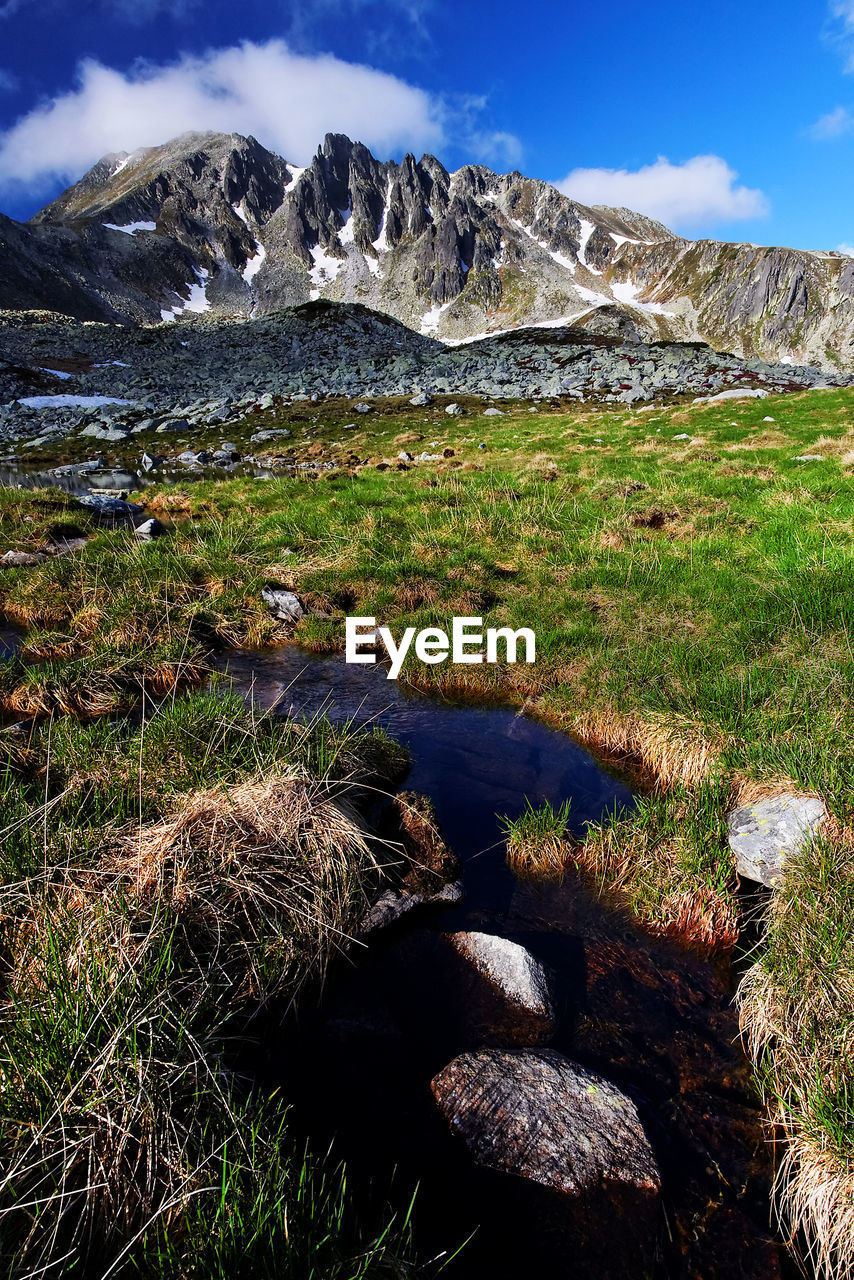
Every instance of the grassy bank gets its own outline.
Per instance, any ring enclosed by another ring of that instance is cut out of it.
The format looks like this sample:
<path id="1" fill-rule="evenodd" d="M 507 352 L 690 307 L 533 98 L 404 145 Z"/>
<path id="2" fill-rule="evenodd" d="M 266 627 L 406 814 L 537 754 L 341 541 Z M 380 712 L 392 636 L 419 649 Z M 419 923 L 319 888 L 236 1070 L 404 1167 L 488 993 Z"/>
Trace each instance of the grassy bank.
<path id="1" fill-rule="evenodd" d="M 154 708 L 142 720 L 82 725 L 68 718 L 44 722 L 25 735 L 2 735 L 0 893 L 3 963 L 0 1071 L 0 1245 L 4 1275 L 230 1276 L 361 1277 L 422 1272 L 416 1267 L 408 1218 L 377 1204 L 356 1210 L 343 1167 L 309 1147 L 291 1128 L 287 1099 L 259 1082 L 255 1069 L 265 1041 L 299 1000 L 310 999 L 385 875 L 390 853 L 369 840 L 354 807 L 361 784 L 387 785 L 404 767 L 403 755 L 379 733 L 357 734 L 320 721 L 304 726 L 252 718 L 238 699 L 198 693 Z"/>
<path id="2" fill-rule="evenodd" d="M 537 663 L 529 667 L 426 666 L 408 659 L 403 678 L 443 694 L 511 698 L 646 777 L 652 786 L 629 823 L 595 829 L 577 846 L 546 825 L 531 829 L 549 864 L 562 857 L 582 863 L 655 929 L 711 946 L 732 946 L 740 927 L 733 863 L 726 842 L 726 812 L 738 801 L 786 787 L 823 796 L 844 849 L 853 809 L 852 497 L 854 493 L 854 401 L 848 392 L 820 392 L 761 401 L 675 407 L 639 413 L 576 407 L 465 416 L 376 412 L 346 431 L 339 421 L 283 419 L 296 460 L 331 459 L 335 470 L 147 491 L 153 510 L 177 520 L 169 536 L 140 546 L 124 531 L 96 531 L 84 552 L 1 574 L 0 608 L 7 619 L 28 625 L 26 649 L 2 676 L 5 707 L 57 705 L 63 680 L 122 681 L 116 705 L 137 702 L 165 661 L 204 663 L 212 645 L 270 640 L 277 634 L 259 599 L 265 580 L 296 589 L 309 609 L 296 637 L 315 651 L 341 649 L 346 614 L 372 615 L 390 627 L 444 625 L 454 615 L 482 615 L 485 626 L 531 626 L 537 634 Z M 822 1225 L 848 1211 L 854 1143 L 846 1112 L 849 1074 L 842 1041 L 832 1027 L 840 1008 L 819 997 L 823 946 L 806 947 L 778 896 L 762 958 L 781 1012 L 768 1035 L 753 1034 L 755 1051 L 791 1136 L 788 1187 L 819 1167 L 828 1211 L 814 1217 L 833 1265 L 849 1266 L 851 1254 Z M 79 518 L 58 495 L 2 494 L 1 549 L 40 546 L 50 534 L 45 521 Z M 823 1046 L 819 1105 L 809 1110 L 783 1027 L 808 1024 Z M 816 866 L 805 864 L 789 892 L 804 903 L 813 892 L 817 922 L 827 914 Z M 790 944 L 804 967 L 797 983 L 781 978 Z M 399 455 L 448 454 L 416 465 Z M 516 862 L 536 862 L 517 840 Z M 839 938 L 848 943 L 846 918 L 837 912 Z M 843 860 L 836 869 L 843 887 L 851 874 Z"/>

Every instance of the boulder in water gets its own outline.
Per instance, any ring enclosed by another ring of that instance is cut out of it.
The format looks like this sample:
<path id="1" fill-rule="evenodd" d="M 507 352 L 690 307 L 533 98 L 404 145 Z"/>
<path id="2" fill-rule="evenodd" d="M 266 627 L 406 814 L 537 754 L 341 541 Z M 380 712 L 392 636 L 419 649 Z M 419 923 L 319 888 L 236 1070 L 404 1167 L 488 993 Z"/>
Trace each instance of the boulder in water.
<path id="1" fill-rule="evenodd" d="M 534 1237 L 548 1237 L 553 1248 L 561 1244 L 573 1263 L 570 1273 L 591 1280 L 646 1276 L 651 1265 L 659 1216 L 660 1173 L 634 1102 L 612 1082 L 550 1050 L 485 1050 L 457 1057 L 431 1081 L 435 1101 L 452 1130 L 462 1139 L 477 1167 L 498 1175 L 512 1175 L 526 1184 L 521 1211 L 530 1215 Z"/>

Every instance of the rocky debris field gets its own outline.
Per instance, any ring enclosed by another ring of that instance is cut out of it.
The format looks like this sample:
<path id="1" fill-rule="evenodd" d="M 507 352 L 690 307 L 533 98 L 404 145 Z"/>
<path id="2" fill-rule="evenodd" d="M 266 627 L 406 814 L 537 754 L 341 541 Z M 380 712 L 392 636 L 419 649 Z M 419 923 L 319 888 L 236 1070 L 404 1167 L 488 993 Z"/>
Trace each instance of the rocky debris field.
<path id="1" fill-rule="evenodd" d="M 79 434 L 116 444 L 136 433 L 179 431 L 236 425 L 252 413 L 297 399 L 354 398 L 353 414 L 371 412 L 373 398 L 406 397 L 425 405 L 431 396 L 470 395 L 493 401 L 556 398 L 633 405 L 682 397 L 711 397 L 727 391 L 782 392 L 852 384 L 854 376 L 828 375 L 818 369 L 741 360 L 699 344 L 628 342 L 569 328 L 520 330 L 450 347 L 361 306 L 318 302 L 244 322 L 196 320 L 147 329 L 81 322 L 47 313 L 0 312 L 0 442 L 46 443 Z"/>

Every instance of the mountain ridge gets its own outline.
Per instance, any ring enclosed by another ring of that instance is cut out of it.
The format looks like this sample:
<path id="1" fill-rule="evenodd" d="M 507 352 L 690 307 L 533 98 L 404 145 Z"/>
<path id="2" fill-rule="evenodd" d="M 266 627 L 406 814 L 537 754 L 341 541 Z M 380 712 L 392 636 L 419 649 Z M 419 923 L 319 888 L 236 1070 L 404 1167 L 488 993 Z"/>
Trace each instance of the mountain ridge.
<path id="1" fill-rule="evenodd" d="M 307 167 L 299 167 L 240 134 L 192 133 L 158 146 L 106 156 L 26 224 L 0 216 L 0 308 L 53 310 L 84 319 L 136 324 L 162 323 L 203 310 L 225 318 L 261 316 L 318 298 L 363 304 L 450 343 L 521 326 L 562 324 L 636 341 L 701 341 L 741 356 L 833 368 L 854 368 L 854 261 L 836 253 L 684 239 L 654 220 L 626 209 L 581 206 L 542 181 L 469 164 L 450 174 L 434 155 L 383 162 L 342 134 L 329 134 Z"/>

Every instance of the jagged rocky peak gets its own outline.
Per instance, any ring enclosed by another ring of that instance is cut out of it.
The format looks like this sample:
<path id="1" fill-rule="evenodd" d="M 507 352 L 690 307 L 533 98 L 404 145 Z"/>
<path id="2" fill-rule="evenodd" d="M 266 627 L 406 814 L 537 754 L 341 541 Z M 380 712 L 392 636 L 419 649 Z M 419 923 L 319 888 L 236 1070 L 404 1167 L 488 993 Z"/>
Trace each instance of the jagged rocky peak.
<path id="1" fill-rule="evenodd" d="M 53 308 L 74 316 L 132 323 L 155 323 L 210 310 L 213 316 L 256 316 L 317 299 L 361 303 L 428 335 L 454 340 L 525 326 L 575 325 L 598 335 L 665 341 L 703 340 L 719 350 L 789 362 L 854 367 L 854 264 L 839 255 L 684 240 L 653 219 L 624 208 L 584 207 L 543 181 L 468 164 L 451 174 L 433 155 L 380 161 L 361 143 L 331 132 L 303 169 L 240 134 L 190 133 L 159 146 L 108 155 L 27 225 L 0 220 L 0 306 Z"/>
<path id="2" fill-rule="evenodd" d="M 145 213 L 155 220 L 165 199 L 178 195 L 190 201 L 207 201 L 218 192 L 229 206 L 246 201 L 247 211 L 263 223 L 280 204 L 291 175 L 286 163 L 251 137 L 206 133 L 186 133 L 164 145 L 140 149 L 131 154 L 122 152 L 102 157 L 82 179 L 32 219 L 33 223 L 66 223 L 125 210 Z"/>

